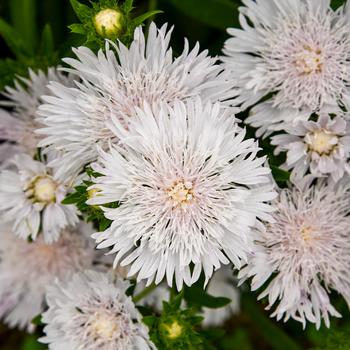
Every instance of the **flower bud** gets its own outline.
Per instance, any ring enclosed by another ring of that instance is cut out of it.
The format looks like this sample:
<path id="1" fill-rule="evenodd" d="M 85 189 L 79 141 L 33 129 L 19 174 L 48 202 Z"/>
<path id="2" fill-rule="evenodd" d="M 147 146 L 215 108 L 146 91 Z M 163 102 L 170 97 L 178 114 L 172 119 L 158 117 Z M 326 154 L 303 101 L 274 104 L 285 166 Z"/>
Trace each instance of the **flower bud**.
<path id="1" fill-rule="evenodd" d="M 95 16 L 94 23 L 97 33 L 102 36 L 108 36 L 118 35 L 121 31 L 123 27 L 123 15 L 119 10 L 107 8 L 98 12 Z"/>

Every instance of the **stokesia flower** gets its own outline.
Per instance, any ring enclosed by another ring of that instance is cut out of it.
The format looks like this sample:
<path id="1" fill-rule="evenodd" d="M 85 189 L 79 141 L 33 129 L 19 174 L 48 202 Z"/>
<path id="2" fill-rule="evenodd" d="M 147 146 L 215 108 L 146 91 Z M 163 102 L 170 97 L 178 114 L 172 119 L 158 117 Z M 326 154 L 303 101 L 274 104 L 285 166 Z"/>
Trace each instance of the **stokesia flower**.
<path id="1" fill-rule="evenodd" d="M 332 119 L 328 114 L 320 114 L 317 121 L 310 121 L 300 122 L 285 128 L 286 134 L 277 135 L 272 137 L 271 144 L 278 146 L 275 151 L 276 154 L 287 151 L 287 158 L 283 167 L 288 170 L 292 169 L 291 179 L 294 181 L 302 180 L 309 169 L 311 174 L 317 177 L 328 176 L 335 182 L 342 178 L 345 173 L 350 173 L 350 167 L 347 161 L 350 156 L 350 137 L 349 133 L 350 129 L 349 124 L 343 117 L 337 116 Z"/>
<path id="2" fill-rule="evenodd" d="M 276 305 L 272 316 L 287 321 L 290 317 L 302 323 L 305 328 L 306 321 L 314 323 L 319 329 L 322 319 L 329 328 L 329 316 L 341 317 L 332 305 L 329 296 L 332 290 L 337 292 L 344 297 L 348 304 L 350 303 L 350 261 L 349 257 L 350 243 L 349 227 L 350 223 L 349 189 L 340 186 L 336 189 L 323 184 L 319 184 L 305 189 L 294 188 L 281 190 L 280 196 L 274 203 L 277 210 L 274 214 L 275 223 L 269 224 L 265 233 L 257 235 L 256 247 L 247 266 L 241 270 L 238 277 L 243 281 L 252 276 L 252 290 L 256 290 L 269 281 L 264 291 L 259 295 L 259 299 L 267 297 L 269 309 Z"/>
<path id="3" fill-rule="evenodd" d="M 224 52 L 226 56 L 222 58 L 225 66 L 231 77 L 241 89 L 240 96 L 237 101 L 242 104 L 243 109 L 253 105 L 261 99 L 272 92 L 272 96 L 264 105 L 267 110 L 276 107 L 277 116 L 272 116 L 261 122 L 267 124 L 279 120 L 278 113 L 284 113 L 285 109 L 297 109 L 292 114 L 297 114 L 299 109 L 316 110 L 325 105 L 344 106 L 349 107 L 350 89 L 350 35 L 349 6 L 335 11 L 331 9 L 329 0 L 281 0 L 262 1 L 244 0 L 245 7 L 240 7 L 240 21 L 242 29 L 231 28 L 227 31 L 233 36 L 225 42 Z"/>
<path id="4" fill-rule="evenodd" d="M 67 58 L 63 60 L 73 68 L 68 71 L 78 75 L 83 81 L 74 89 L 55 82 L 49 86 L 54 97 L 45 97 L 46 104 L 40 107 L 41 122 L 46 125 L 40 132 L 49 136 L 39 144 L 65 151 L 65 156 L 58 159 L 53 163 L 73 171 L 80 171 L 84 165 L 96 160 L 98 146 L 106 149 L 110 140 L 116 138 L 107 125 L 111 120 L 118 121 L 126 128 L 137 107 L 142 107 L 144 102 L 153 105 L 162 102 L 173 104 L 176 99 L 183 100 L 199 95 L 205 101 L 229 100 L 236 92 L 220 72 L 223 68 L 215 64 L 216 59 L 208 56 L 206 51 L 199 53 L 198 43 L 191 52 L 186 39 L 184 51 L 175 59 L 169 44 L 171 33 L 165 24 L 160 30 L 152 23 L 150 27 L 147 42 L 140 26 L 135 30 L 134 39 L 129 48 L 120 43 L 107 42 L 105 52 L 101 50 L 97 54 L 85 47 L 74 49 L 77 59 Z"/>
<path id="5" fill-rule="evenodd" d="M 57 241 L 59 237 L 61 229 L 69 225 L 73 225 L 78 222 L 77 209 L 72 205 L 65 205 L 61 204 L 72 184 L 72 180 L 68 178 L 65 182 L 58 181 L 56 172 L 45 164 L 34 160 L 30 156 L 23 154 L 17 154 L 12 161 L 14 169 L 6 169 L 0 172 L 0 215 L 1 219 L 12 224 L 13 232 L 20 237 L 24 239 L 30 237 L 35 240 L 39 232 L 43 232 L 43 238 L 46 243 L 51 243 Z"/>
<path id="6" fill-rule="evenodd" d="M 42 126 L 36 118 L 36 113 L 38 106 L 42 103 L 41 96 L 48 95 L 51 91 L 46 87 L 50 81 L 54 81 L 59 82 L 66 86 L 71 86 L 72 82 L 70 78 L 59 72 L 54 68 L 49 68 L 46 74 L 40 70 L 36 73 L 29 69 L 29 78 L 20 78 L 14 82 L 14 87 L 7 86 L 2 94 L 8 99 L 0 101 L 0 105 L 12 108 L 12 112 L 9 112 L 4 109 L 0 109 L 0 141 L 6 141 L 0 144 L 0 162 L 10 159 L 16 153 L 24 152 L 33 156 L 37 150 L 38 143 L 43 137 L 35 133 L 35 130 Z"/>
<path id="7" fill-rule="evenodd" d="M 45 308 L 45 292 L 47 287 L 57 279 L 65 278 L 70 274 L 86 268 L 91 268 L 95 257 L 95 250 L 90 236 L 92 228 L 82 222 L 78 227 L 65 229 L 60 234 L 60 240 L 48 246 L 41 235 L 35 242 L 29 242 L 18 238 L 11 232 L 11 227 L 3 225 L 0 226 L 1 243 L 0 248 L 0 318 L 11 327 L 25 328 L 31 332 L 35 327 L 31 322 L 34 318 L 43 312 Z"/>
<path id="8" fill-rule="evenodd" d="M 221 104 L 203 106 L 198 98 L 185 104 L 177 101 L 173 108 L 164 105 L 156 113 L 147 105 L 134 116 L 127 131 L 116 122 L 111 128 L 120 140 L 121 146 L 112 146 L 109 152 L 100 151 L 100 160 L 92 168 L 103 176 L 94 179 L 96 185 L 91 187 L 99 189 L 98 195 L 88 200 L 88 204 L 97 205 L 113 202 L 120 202 L 119 208 L 103 208 L 106 217 L 112 221 L 111 227 L 93 236 L 101 247 L 112 247 L 112 253 L 116 253 L 115 264 L 130 265 L 129 277 L 138 274 L 137 280 L 146 279 L 149 285 L 154 279 L 157 284 L 166 276 L 168 285 L 172 285 L 174 275 L 178 289 L 182 288 L 184 281 L 188 286 L 195 282 L 203 269 L 207 282 L 215 269 L 231 260 L 238 269 L 250 250 L 250 234 L 253 227 L 262 219 L 269 220 L 272 208 L 264 202 L 275 197 L 269 178 L 270 170 L 262 165 L 266 158 L 257 158 L 258 146 L 254 139 L 244 140 L 245 131 L 239 128 L 232 117 L 222 113 Z"/>
<path id="9" fill-rule="evenodd" d="M 146 350 L 154 348 L 148 337 L 148 331 L 141 321 L 142 317 L 129 297 L 125 294 L 127 289 L 130 285 L 128 281 L 118 280 L 114 281 L 105 274 L 92 271 L 86 271 L 82 273 L 77 273 L 67 282 L 58 282 L 48 289 L 47 298 L 49 309 L 43 315 L 42 320 L 46 325 L 44 329 L 46 336 L 40 340 L 49 345 L 49 350 L 71 350 L 75 349 L 96 350 Z"/>

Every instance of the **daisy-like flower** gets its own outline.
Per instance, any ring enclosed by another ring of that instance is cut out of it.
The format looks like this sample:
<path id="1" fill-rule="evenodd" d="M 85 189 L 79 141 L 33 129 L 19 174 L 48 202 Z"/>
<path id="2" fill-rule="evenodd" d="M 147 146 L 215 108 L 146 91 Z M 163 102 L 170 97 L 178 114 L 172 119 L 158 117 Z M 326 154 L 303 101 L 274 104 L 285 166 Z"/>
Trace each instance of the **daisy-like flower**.
<path id="1" fill-rule="evenodd" d="M 341 317 L 332 305 L 328 294 L 333 290 L 342 295 L 349 305 L 350 301 L 350 261 L 349 257 L 350 241 L 349 229 L 350 223 L 349 189 L 341 186 L 335 189 L 323 184 L 319 184 L 308 188 L 294 188 L 282 190 L 278 199 L 275 204 L 277 210 L 274 214 L 275 223 L 269 224 L 265 233 L 258 235 L 255 249 L 248 265 L 240 271 L 239 276 L 242 280 L 252 277 L 252 290 L 256 290 L 270 280 L 264 291 L 260 294 L 259 298 L 269 297 L 267 310 L 277 305 L 272 315 L 279 319 L 287 320 L 291 317 L 300 322 L 305 326 L 307 321 L 314 323 L 319 329 L 322 319 L 329 328 L 329 316 Z"/>
<path id="2" fill-rule="evenodd" d="M 277 113 L 287 108 L 316 110 L 325 105 L 344 105 L 349 106 L 350 90 L 350 35 L 349 6 L 335 11 L 331 9 L 329 0 L 279 0 L 263 1 L 243 0 L 245 6 L 240 8 L 240 21 L 242 29 L 231 28 L 227 30 L 232 37 L 225 42 L 223 61 L 233 80 L 237 81 L 242 93 L 237 101 L 241 103 L 244 109 L 254 104 L 267 95 L 273 93 L 272 101 Z"/>
<path id="3" fill-rule="evenodd" d="M 49 309 L 43 315 L 42 321 L 47 324 L 44 329 L 46 336 L 40 340 L 48 344 L 50 350 L 80 349 L 93 350 L 146 350 L 154 348 L 148 337 L 148 329 L 141 323 L 142 318 L 131 299 L 125 294 L 130 282 L 120 280 L 114 281 L 105 274 L 92 271 L 86 271 L 82 273 L 77 273 L 68 282 L 55 284 L 48 289 L 47 298 Z"/>
<path id="4" fill-rule="evenodd" d="M 73 225 L 78 222 L 77 211 L 74 205 L 66 205 L 60 204 L 73 184 L 71 179 L 68 179 L 64 182 L 58 180 L 54 169 L 49 168 L 46 164 L 34 160 L 29 156 L 25 154 L 16 154 L 12 162 L 15 169 L 6 169 L 0 172 L 0 216 L 2 220 L 12 223 L 14 233 L 24 239 L 31 237 L 34 241 L 41 229 L 44 239 L 46 243 L 51 243 L 58 240 L 61 229 L 69 225 Z"/>
<path id="5" fill-rule="evenodd" d="M 200 99 L 186 103 L 176 102 L 173 108 L 165 105 L 155 113 L 146 104 L 143 110 L 138 109 L 127 131 L 116 122 L 112 129 L 121 141 L 121 147 L 113 146 L 108 153 L 101 150 L 99 163 L 93 165 L 94 170 L 103 175 L 96 178 L 94 188 L 98 189 L 98 195 L 88 200 L 89 205 L 97 205 L 119 201 L 121 205 L 117 208 L 104 208 L 106 217 L 113 221 L 110 228 L 94 235 L 100 247 L 113 247 L 112 252 L 116 253 L 115 264 L 130 265 L 129 277 L 138 274 L 138 280 L 146 279 L 148 284 L 154 280 L 157 284 L 166 276 L 170 287 L 175 276 L 177 288 L 182 289 L 183 281 L 189 286 L 198 279 L 203 268 L 207 282 L 214 270 L 231 261 L 239 268 L 250 248 L 250 232 L 260 218 L 269 220 L 272 208 L 266 204 L 275 194 L 269 181 L 270 170 L 262 165 L 266 159 L 255 157 L 259 149 L 254 139 L 244 140 L 245 131 L 240 129 L 231 116 L 223 115 L 220 104 L 202 106 Z M 192 274 L 190 267 L 191 262 L 194 268 Z"/>
<path id="6" fill-rule="evenodd" d="M 0 252 L 0 318 L 11 327 L 25 328 L 31 332 L 35 327 L 31 322 L 35 317 L 43 312 L 45 308 L 45 290 L 56 279 L 66 278 L 70 274 L 85 269 L 91 268 L 95 257 L 95 250 L 90 236 L 92 228 L 82 222 L 78 227 L 65 229 L 61 232 L 59 240 L 53 244 L 47 245 L 41 235 L 36 241 L 30 243 L 15 236 L 8 225 L 1 225 L 0 230 L 1 239 Z"/>
<path id="7" fill-rule="evenodd" d="M 284 130 L 288 134 L 277 135 L 271 138 L 271 144 L 278 146 L 274 153 L 287 152 L 287 157 L 286 162 L 283 166 L 288 170 L 292 169 L 291 178 L 296 181 L 302 179 L 309 169 L 311 174 L 317 177 L 328 176 L 335 182 L 344 176 L 344 173 L 350 173 L 350 167 L 347 161 L 350 156 L 350 130 L 349 123 L 342 116 L 336 116 L 332 120 L 328 114 L 320 114 L 317 121 L 308 121 L 292 124 Z"/>
<path id="8" fill-rule="evenodd" d="M 36 114 L 38 106 L 42 103 L 41 96 L 48 95 L 51 91 L 46 87 L 50 81 L 54 81 L 59 82 L 66 86 L 71 86 L 72 82 L 70 78 L 63 74 L 58 72 L 56 68 L 49 68 L 46 74 L 40 70 L 36 73 L 29 69 L 29 78 L 21 78 L 14 82 L 14 87 L 6 87 L 3 94 L 7 99 L 0 102 L 0 105 L 9 107 L 13 109 L 11 113 L 4 109 L 0 109 L 0 140 L 7 141 L 0 144 L 0 161 L 4 161 L 10 158 L 13 154 L 17 153 L 24 152 L 30 155 L 34 155 L 37 149 L 38 143 L 42 137 L 34 132 L 39 128 L 44 126 L 36 119 Z"/>
<path id="9" fill-rule="evenodd" d="M 171 33 L 165 24 L 160 30 L 152 23 L 150 27 L 147 42 L 140 26 L 135 30 L 134 39 L 129 49 L 120 44 L 107 43 L 105 53 L 101 50 L 97 55 L 84 46 L 74 50 L 77 59 L 68 58 L 63 60 L 73 68 L 68 70 L 78 75 L 83 81 L 74 88 L 70 88 L 58 83 L 52 83 L 50 88 L 54 97 L 45 98 L 46 103 L 40 107 L 41 122 L 47 126 L 39 132 L 49 136 L 41 142 L 42 146 L 52 145 L 53 148 L 65 151 L 65 156 L 54 161 L 64 168 L 79 171 L 83 166 L 97 159 L 97 145 L 106 148 L 109 140 L 115 137 L 107 125 L 111 120 L 118 121 L 126 127 L 133 116 L 137 107 L 142 107 L 144 101 L 151 105 L 163 102 L 172 105 L 176 99 L 183 100 L 199 95 L 205 101 L 229 100 L 236 92 L 221 73 L 221 66 L 215 64 L 216 59 L 208 56 L 206 51 L 199 53 L 198 43 L 191 52 L 186 39 L 183 54 L 175 59 L 169 44 Z"/>

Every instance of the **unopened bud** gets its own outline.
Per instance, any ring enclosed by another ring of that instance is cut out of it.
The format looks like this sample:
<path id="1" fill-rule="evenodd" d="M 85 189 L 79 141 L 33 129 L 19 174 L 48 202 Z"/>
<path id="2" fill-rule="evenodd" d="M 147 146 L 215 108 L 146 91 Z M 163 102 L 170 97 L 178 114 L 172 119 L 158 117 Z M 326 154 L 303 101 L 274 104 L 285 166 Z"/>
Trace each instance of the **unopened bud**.
<path id="1" fill-rule="evenodd" d="M 95 15 L 94 22 L 97 33 L 102 36 L 108 36 L 116 35 L 120 33 L 123 27 L 123 14 L 119 11 L 115 9 L 104 9 L 99 12 Z"/>

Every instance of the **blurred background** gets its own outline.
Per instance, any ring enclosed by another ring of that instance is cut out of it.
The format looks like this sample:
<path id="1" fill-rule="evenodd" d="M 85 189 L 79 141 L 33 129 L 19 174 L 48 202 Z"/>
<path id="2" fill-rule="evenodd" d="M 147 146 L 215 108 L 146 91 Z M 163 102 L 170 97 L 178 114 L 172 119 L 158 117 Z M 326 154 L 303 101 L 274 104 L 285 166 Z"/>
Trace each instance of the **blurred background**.
<path id="1" fill-rule="evenodd" d="M 78 22 L 68 0 L 0 0 L 0 89 L 11 83 L 16 75 L 26 75 L 28 67 L 44 69 L 49 66 L 60 64 L 60 58 L 71 55 L 70 47 L 82 45 L 82 36 L 70 34 L 67 25 Z M 348 308 L 341 299 L 334 295 L 335 306 L 343 315 L 342 319 L 332 320 L 330 331 L 323 326 L 318 332 L 314 326 L 307 326 L 304 331 L 299 323 L 292 321 L 285 323 L 270 319 L 268 312 L 264 310 L 264 303 L 256 301 L 257 294 L 249 292 L 247 287 L 241 292 L 241 312 L 225 324 L 222 336 L 215 340 L 215 348 L 222 350 L 270 350 L 324 349 L 341 350 L 350 349 L 350 320 Z M 238 27 L 238 14 L 239 0 L 134 0 L 135 16 L 154 9 L 164 11 L 153 19 L 159 24 L 168 23 L 175 26 L 172 38 L 172 44 L 175 54 L 182 51 L 184 37 L 187 37 L 192 47 L 198 41 L 202 49 L 208 49 L 212 55 L 219 55 L 224 42 L 227 38 L 226 27 Z M 10 330 L 0 323 L 0 350 L 38 350 L 46 348 L 35 341 L 40 335 L 40 325 L 36 334 L 31 335 L 15 330 Z M 342 4 L 342 0 L 331 1 L 335 9 Z M 11 31 L 16 31 L 17 38 L 13 36 Z M 220 330 L 213 330 L 218 335 Z"/>

